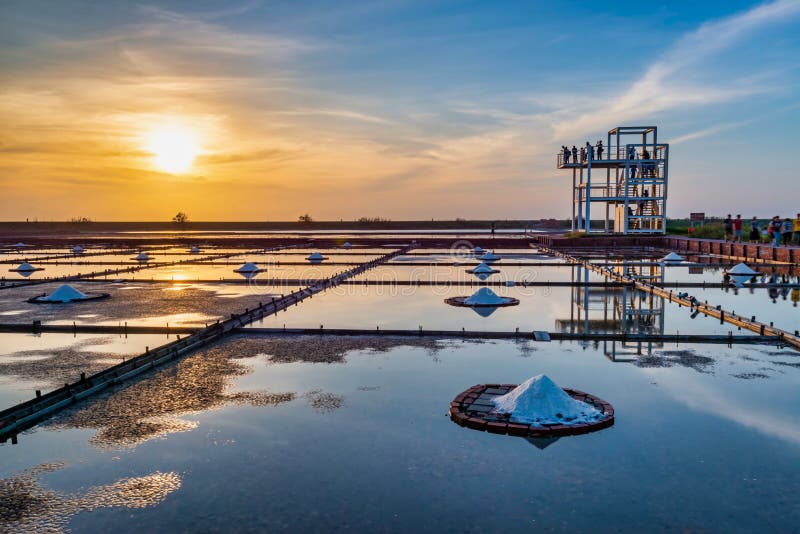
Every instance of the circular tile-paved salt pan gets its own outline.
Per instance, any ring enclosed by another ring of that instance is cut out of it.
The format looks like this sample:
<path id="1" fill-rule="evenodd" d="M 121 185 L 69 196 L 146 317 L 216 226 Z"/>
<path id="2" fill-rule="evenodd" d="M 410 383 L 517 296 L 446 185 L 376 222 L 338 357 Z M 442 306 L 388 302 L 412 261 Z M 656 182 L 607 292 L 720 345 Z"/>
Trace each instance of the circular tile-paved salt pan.
<path id="1" fill-rule="evenodd" d="M 511 422 L 509 414 L 491 413 L 495 407 L 494 398 L 505 395 L 515 388 L 517 384 L 480 384 L 472 387 L 456 396 L 450 404 L 449 416 L 455 423 L 472 429 L 516 436 L 531 437 L 542 437 L 584 434 L 612 426 L 614 422 L 614 410 L 610 403 L 584 392 L 567 388 L 562 388 L 573 399 L 589 404 L 602 413 L 601 418 L 592 422 L 572 424 L 549 424 L 538 426 L 530 424 Z"/>

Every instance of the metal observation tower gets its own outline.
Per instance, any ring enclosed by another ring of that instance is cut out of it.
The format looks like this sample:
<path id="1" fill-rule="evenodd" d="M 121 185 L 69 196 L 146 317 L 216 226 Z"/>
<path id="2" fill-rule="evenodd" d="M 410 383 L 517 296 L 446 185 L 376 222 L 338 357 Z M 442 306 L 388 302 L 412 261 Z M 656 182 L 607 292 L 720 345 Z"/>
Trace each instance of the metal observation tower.
<path id="1" fill-rule="evenodd" d="M 658 143 L 656 126 L 641 126 L 625 127 L 621 126 L 609 130 L 605 144 L 600 150 L 599 145 L 576 145 L 560 152 L 557 159 L 557 168 L 572 170 L 572 231 L 590 233 L 650 234 L 665 234 L 666 220 L 669 144 Z M 591 226 L 592 215 L 604 221 L 603 228 Z"/>

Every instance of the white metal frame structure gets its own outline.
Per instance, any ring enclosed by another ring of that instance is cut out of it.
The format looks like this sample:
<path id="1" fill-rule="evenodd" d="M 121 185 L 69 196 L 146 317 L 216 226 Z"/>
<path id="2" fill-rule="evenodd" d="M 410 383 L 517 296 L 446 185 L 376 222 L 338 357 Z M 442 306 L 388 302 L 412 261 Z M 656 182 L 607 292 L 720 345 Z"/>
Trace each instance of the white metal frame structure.
<path id="1" fill-rule="evenodd" d="M 568 159 L 562 151 L 557 155 L 557 169 L 572 169 L 572 231 L 590 233 L 649 234 L 665 234 L 666 226 L 669 145 L 657 141 L 657 126 L 621 126 L 609 130 L 603 153 L 600 157 L 589 154 L 575 162 L 571 152 Z M 592 208 L 599 203 L 605 208 L 603 230 L 591 228 Z"/>

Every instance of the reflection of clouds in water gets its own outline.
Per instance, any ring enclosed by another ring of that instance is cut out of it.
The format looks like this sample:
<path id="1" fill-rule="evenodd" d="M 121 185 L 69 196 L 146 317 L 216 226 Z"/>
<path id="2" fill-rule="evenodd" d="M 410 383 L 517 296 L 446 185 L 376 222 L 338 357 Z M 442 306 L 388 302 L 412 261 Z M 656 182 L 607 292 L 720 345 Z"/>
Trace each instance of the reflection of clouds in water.
<path id="1" fill-rule="evenodd" d="M 162 473 L 158 471 L 146 476 L 121 479 L 108 485 L 90 487 L 85 494 L 63 493 L 45 489 L 37 479 L 42 475 L 63 468 L 63 463 L 40 464 L 11 478 L 0 479 L 0 532 L 58 532 L 63 530 L 73 515 L 106 507 L 144 508 L 158 505 L 171 493 L 181 487 L 181 477 L 175 472 Z"/>
<path id="2" fill-rule="evenodd" d="M 773 408 L 754 407 L 749 397 L 741 397 L 732 392 L 727 392 L 721 387 L 716 386 L 713 381 L 700 375 L 662 371 L 649 370 L 653 377 L 657 377 L 659 383 L 671 396 L 691 409 L 716 416 L 755 430 L 763 434 L 800 444 L 800 422 L 796 418 L 795 408 L 784 402 L 775 404 Z"/>

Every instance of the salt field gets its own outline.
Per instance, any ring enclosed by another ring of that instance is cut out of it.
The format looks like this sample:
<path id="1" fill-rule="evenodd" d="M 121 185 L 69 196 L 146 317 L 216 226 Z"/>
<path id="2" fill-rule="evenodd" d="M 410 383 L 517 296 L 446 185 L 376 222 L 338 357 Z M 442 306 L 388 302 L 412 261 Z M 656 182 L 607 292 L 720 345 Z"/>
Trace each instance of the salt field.
<path id="1" fill-rule="evenodd" d="M 318 530 L 323 523 L 347 530 L 586 530 L 611 519 L 620 530 L 793 530 L 800 515 L 793 496 L 800 488 L 795 466 L 800 465 L 800 353 L 776 338 L 743 328 L 631 284 L 641 281 L 739 315 L 753 316 L 790 334 L 798 327 L 796 274 L 772 281 L 761 277 L 736 289 L 722 280 L 729 258 L 705 269 L 660 263 L 665 250 L 632 250 L 629 257 L 602 258 L 587 252 L 585 265 L 542 248 L 491 248 L 499 259 L 490 263 L 495 272 L 482 280 L 466 271 L 481 263 L 475 253 L 402 244 L 348 250 L 320 247 L 256 253 L 254 248 L 208 247 L 185 262 L 184 247 L 163 243 L 172 255 L 152 253 L 153 265 L 129 272 L 131 252 L 107 253 L 95 247 L 93 261 L 37 260 L 49 278 L 21 278 L 0 288 L 0 400 L 6 408 L 79 380 L 178 342 L 219 322 L 244 321 L 227 335 L 66 407 L 20 430 L 0 445 L 3 531 L 64 531 L 223 530 L 234 520 L 243 531 Z M 517 384 L 543 373 L 562 386 L 596 394 L 615 406 L 614 425 L 589 434 L 526 438 L 482 432 L 456 424 L 446 415 L 453 396 L 477 383 Z M 27 299 L 54 291 L 65 282 L 84 294 L 109 293 L 103 300 L 32 304 Z M 248 261 L 265 270 L 250 278 L 233 271 Z M 1 254 L 4 265 L 19 265 L 16 251 Z M 314 266 L 305 259 L 314 251 L 328 259 Z M 336 282 L 306 294 L 301 291 L 335 278 Z M 266 311 L 295 293 L 300 299 Z M 25 257 L 49 254 L 30 246 Z M 499 487 L 507 497 L 493 499 Z"/>
<path id="2" fill-rule="evenodd" d="M 325 533 L 799 533 L 800 517 L 800 215 L 797 172 L 800 0 L 612 3 L 362 1 L 4 0 L 0 13 L 0 533 Z"/>

